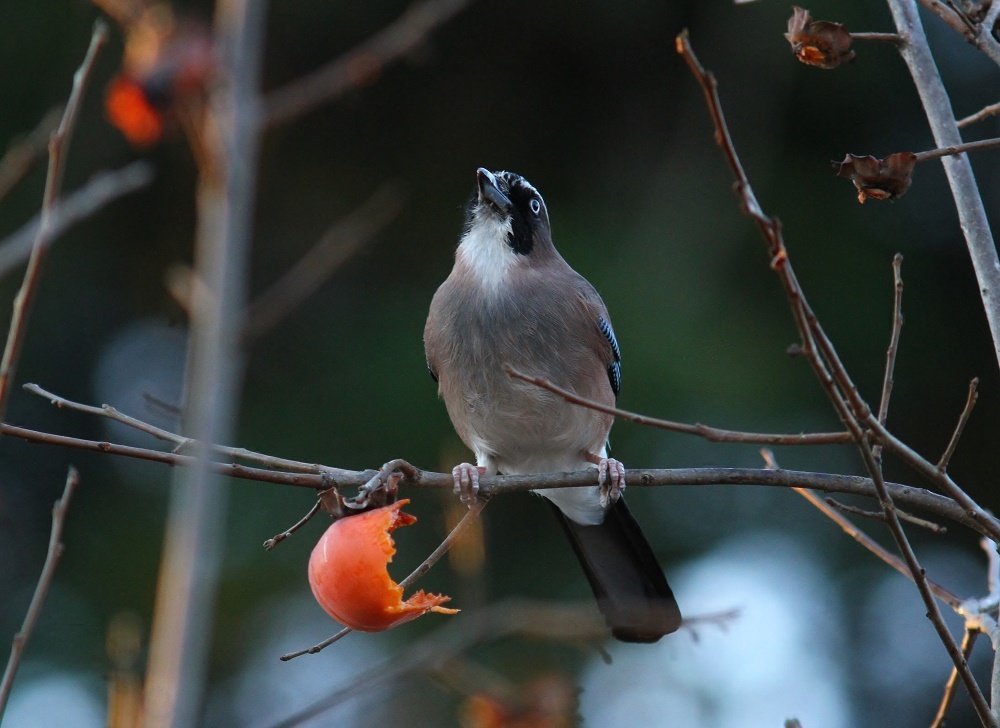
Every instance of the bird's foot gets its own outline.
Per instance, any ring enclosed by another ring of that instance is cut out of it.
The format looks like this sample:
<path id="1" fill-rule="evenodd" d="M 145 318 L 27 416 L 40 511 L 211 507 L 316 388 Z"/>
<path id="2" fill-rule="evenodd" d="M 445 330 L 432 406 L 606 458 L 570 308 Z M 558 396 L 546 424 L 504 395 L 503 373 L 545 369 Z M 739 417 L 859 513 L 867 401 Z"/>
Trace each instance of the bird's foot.
<path id="1" fill-rule="evenodd" d="M 619 461 L 613 458 L 603 458 L 587 453 L 587 459 L 598 466 L 598 484 L 600 491 L 600 503 L 603 508 L 607 508 L 609 504 L 617 501 L 620 497 L 626 486 L 624 465 Z"/>
<path id="2" fill-rule="evenodd" d="M 460 495 L 460 500 L 470 506 L 476 502 L 479 489 L 479 477 L 486 474 L 486 467 L 478 467 L 468 463 L 463 463 L 454 467 L 452 471 L 454 482 L 454 492 Z"/>

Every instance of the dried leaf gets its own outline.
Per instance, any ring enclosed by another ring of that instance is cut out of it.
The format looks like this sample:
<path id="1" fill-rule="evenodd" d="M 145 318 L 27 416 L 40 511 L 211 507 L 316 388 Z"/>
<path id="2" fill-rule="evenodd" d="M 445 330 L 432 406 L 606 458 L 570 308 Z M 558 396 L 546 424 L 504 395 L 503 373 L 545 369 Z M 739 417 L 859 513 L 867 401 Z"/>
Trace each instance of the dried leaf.
<path id="1" fill-rule="evenodd" d="M 793 14 L 788 22 L 788 32 L 784 35 L 792 47 L 793 52 L 800 62 L 823 69 L 833 69 L 844 63 L 853 61 L 856 55 L 850 48 L 852 37 L 841 24 L 827 21 L 812 21 L 808 11 L 800 7 L 793 6 Z"/>
<path id="2" fill-rule="evenodd" d="M 872 156 L 857 156 L 849 153 L 841 163 L 833 163 L 838 170 L 838 175 L 850 179 L 859 191 L 858 198 L 862 204 L 869 198 L 879 200 L 888 199 L 893 200 L 903 195 L 910 187 L 913 169 L 916 162 L 916 155 L 910 152 L 898 152 L 890 155 L 883 160 Z"/>

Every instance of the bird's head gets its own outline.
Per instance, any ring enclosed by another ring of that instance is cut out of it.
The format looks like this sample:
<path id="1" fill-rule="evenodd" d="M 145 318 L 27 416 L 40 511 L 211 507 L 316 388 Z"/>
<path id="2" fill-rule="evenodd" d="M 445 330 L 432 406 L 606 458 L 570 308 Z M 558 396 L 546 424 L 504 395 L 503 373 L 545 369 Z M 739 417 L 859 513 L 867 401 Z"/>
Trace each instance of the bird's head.
<path id="1" fill-rule="evenodd" d="M 515 173 L 504 171 L 491 172 L 484 168 L 477 169 L 477 185 L 468 203 L 465 228 L 460 241 L 458 256 L 485 288 L 498 291 L 512 269 L 526 266 L 530 267 L 559 256 L 553 247 L 547 207 L 540 194 L 527 180 Z"/>
<path id="2" fill-rule="evenodd" d="M 490 244 L 503 245 L 517 255 L 529 256 L 538 248 L 551 245 L 551 235 L 546 205 L 539 192 L 525 179 L 516 173 L 504 171 L 491 172 L 482 167 L 477 170 L 477 185 L 468 203 L 465 235 L 463 239 L 474 236 L 489 240 Z"/>

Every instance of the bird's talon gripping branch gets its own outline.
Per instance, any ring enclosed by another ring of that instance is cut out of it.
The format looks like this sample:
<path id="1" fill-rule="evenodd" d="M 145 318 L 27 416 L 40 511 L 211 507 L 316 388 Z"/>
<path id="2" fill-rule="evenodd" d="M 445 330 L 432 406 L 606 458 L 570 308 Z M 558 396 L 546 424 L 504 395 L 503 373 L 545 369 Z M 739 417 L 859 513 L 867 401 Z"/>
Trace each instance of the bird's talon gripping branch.
<path id="1" fill-rule="evenodd" d="M 453 468 L 452 473 L 454 481 L 454 492 L 460 495 L 460 500 L 471 507 L 476 502 L 480 485 L 479 484 L 479 477 L 486 474 L 486 467 L 478 467 L 468 463 L 463 463 Z"/>
<path id="2" fill-rule="evenodd" d="M 613 458 L 601 458 L 598 463 L 600 495 L 600 504 L 605 508 L 619 499 L 626 486 L 625 477 L 625 468 L 621 462 Z"/>
<path id="3" fill-rule="evenodd" d="M 360 489 L 355 498 L 343 501 L 346 507 L 356 510 L 369 510 L 394 503 L 397 499 L 400 481 L 404 479 L 417 480 L 420 475 L 421 471 L 403 459 L 395 459 L 384 464 Z"/>

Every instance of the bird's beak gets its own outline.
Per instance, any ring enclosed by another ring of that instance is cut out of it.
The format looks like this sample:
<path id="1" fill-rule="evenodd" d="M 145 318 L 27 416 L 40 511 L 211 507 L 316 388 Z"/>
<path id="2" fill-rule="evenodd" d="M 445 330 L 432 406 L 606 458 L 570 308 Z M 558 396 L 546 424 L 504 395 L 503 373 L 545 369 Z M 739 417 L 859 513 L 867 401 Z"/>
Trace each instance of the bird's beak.
<path id="1" fill-rule="evenodd" d="M 485 201 L 504 214 L 511 212 L 513 206 L 510 200 L 499 188 L 495 177 L 491 172 L 482 167 L 477 170 L 477 174 L 479 197 L 480 202 Z"/>

